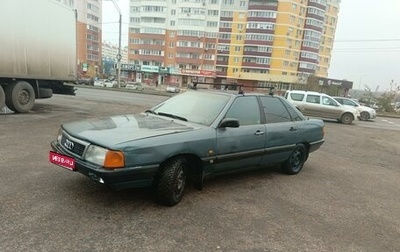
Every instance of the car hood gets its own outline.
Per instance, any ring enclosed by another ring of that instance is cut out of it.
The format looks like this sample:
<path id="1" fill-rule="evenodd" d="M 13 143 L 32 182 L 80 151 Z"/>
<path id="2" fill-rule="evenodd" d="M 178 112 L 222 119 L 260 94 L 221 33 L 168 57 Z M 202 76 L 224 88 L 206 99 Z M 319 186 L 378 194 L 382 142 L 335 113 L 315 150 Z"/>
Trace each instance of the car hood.
<path id="1" fill-rule="evenodd" d="M 358 110 L 365 111 L 375 112 L 375 109 L 365 106 L 360 105 L 359 107 L 356 107 L 360 109 Z"/>
<path id="2" fill-rule="evenodd" d="M 79 139 L 102 146 L 111 148 L 116 145 L 135 140 L 159 136 L 169 134 L 173 134 L 195 130 L 196 126 L 190 125 L 189 127 L 186 122 L 145 114 L 132 114 L 130 115 L 122 115 L 103 118 L 88 119 L 88 120 L 72 122 L 63 124 L 62 127 L 68 134 Z M 197 126 L 199 128 L 202 126 Z"/>

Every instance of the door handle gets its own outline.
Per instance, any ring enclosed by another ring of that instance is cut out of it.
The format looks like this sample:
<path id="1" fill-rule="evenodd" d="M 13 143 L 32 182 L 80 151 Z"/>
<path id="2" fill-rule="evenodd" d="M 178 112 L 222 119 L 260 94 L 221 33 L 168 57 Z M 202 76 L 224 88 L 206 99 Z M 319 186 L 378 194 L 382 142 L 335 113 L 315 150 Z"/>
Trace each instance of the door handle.
<path id="1" fill-rule="evenodd" d="M 265 132 L 258 130 L 253 134 L 258 135 L 264 135 L 265 133 Z"/>

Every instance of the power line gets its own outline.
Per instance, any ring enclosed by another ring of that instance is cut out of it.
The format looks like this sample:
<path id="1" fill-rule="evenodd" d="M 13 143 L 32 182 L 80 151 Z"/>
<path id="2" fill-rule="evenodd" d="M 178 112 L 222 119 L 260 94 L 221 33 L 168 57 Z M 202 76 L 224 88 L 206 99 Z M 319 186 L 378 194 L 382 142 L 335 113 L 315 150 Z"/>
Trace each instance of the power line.
<path id="1" fill-rule="evenodd" d="M 334 42 L 340 42 L 338 43 L 345 42 L 400 42 L 400 39 L 347 39 L 343 40 L 334 40 Z"/>

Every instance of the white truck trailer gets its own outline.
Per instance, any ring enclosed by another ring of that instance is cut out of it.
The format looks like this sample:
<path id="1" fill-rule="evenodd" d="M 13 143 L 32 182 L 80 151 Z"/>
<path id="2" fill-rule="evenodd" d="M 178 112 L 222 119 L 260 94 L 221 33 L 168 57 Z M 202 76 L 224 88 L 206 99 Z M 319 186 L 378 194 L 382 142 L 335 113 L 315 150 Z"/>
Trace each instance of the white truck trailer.
<path id="1" fill-rule="evenodd" d="M 76 51 L 76 11 L 54 0 L 0 0 L 0 110 L 6 106 L 15 112 L 20 113 L 28 112 L 33 108 L 35 99 L 50 98 L 53 93 L 60 94 L 74 95 L 75 90 L 73 86 L 66 84 L 75 82 L 77 78 Z"/>

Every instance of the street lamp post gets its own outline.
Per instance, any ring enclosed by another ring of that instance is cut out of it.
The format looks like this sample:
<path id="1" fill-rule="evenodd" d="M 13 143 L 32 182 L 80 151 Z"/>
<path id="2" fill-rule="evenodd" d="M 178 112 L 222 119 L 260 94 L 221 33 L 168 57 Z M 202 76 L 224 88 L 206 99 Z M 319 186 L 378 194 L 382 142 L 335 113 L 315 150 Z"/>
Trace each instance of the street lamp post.
<path id="1" fill-rule="evenodd" d="M 111 0 L 113 3 L 119 14 L 119 41 L 118 54 L 116 55 L 117 63 L 117 80 L 118 88 L 122 87 L 120 85 L 121 65 L 121 61 L 122 57 L 121 52 L 121 38 L 122 20 L 122 14 L 120 9 L 115 0 Z"/>

